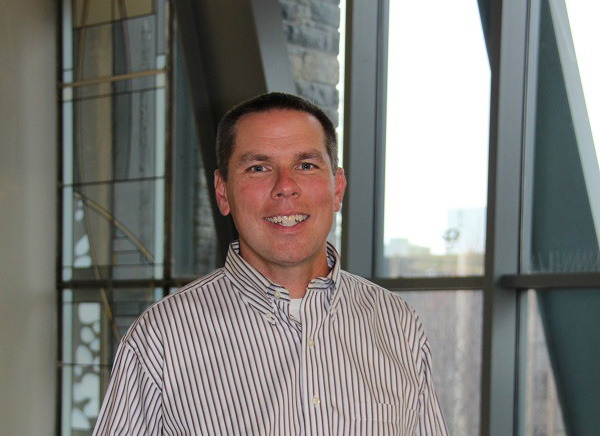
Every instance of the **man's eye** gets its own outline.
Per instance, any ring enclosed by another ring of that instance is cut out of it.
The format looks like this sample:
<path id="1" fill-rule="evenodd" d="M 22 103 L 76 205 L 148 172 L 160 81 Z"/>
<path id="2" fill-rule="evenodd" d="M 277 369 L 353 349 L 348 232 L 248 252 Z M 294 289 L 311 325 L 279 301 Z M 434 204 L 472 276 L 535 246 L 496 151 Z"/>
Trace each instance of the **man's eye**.
<path id="1" fill-rule="evenodd" d="M 253 165 L 250 169 L 251 172 L 263 172 L 265 171 L 265 167 L 262 165 Z"/>
<path id="2" fill-rule="evenodd" d="M 313 164 L 309 163 L 301 163 L 299 167 L 300 169 L 304 170 L 308 170 L 316 168 L 317 167 Z"/>

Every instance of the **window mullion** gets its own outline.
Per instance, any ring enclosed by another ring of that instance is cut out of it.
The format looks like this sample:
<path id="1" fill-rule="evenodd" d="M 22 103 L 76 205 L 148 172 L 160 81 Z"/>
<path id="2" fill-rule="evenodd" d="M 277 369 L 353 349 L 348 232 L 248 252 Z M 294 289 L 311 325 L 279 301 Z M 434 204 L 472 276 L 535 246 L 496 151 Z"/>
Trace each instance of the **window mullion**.
<path id="1" fill-rule="evenodd" d="M 492 94 L 491 105 L 487 236 L 484 288 L 484 312 L 482 390 L 481 435 L 504 436 L 515 433 L 517 420 L 516 401 L 518 326 L 518 297 L 516 288 L 505 289 L 499 283 L 500 276 L 517 273 L 519 267 L 522 154 L 526 66 L 525 62 L 528 4 L 519 0 L 502 0 L 492 4 L 490 57 L 492 72 Z"/>
<path id="2" fill-rule="evenodd" d="M 377 221 L 376 205 L 383 203 L 383 192 L 377 192 L 377 167 L 379 142 L 383 136 L 378 130 L 381 114 L 382 103 L 378 97 L 380 93 L 378 80 L 380 57 L 380 43 L 381 33 L 378 27 L 381 19 L 382 1 L 368 2 L 357 0 L 349 0 L 347 4 L 347 36 L 345 102 L 344 164 L 348 181 L 348 187 L 344 201 L 342 227 L 342 266 L 350 272 L 368 277 L 373 275 L 376 245 L 375 240 Z"/>

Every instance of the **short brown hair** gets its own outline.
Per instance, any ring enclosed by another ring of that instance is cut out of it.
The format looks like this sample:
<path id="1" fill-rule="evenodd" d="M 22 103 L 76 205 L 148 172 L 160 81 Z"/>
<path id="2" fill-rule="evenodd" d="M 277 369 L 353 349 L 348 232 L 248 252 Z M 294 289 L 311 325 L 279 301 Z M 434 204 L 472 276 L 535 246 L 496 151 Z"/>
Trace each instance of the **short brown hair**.
<path id="1" fill-rule="evenodd" d="M 257 96 L 238 105 L 227 112 L 221 120 L 217 128 L 216 143 L 217 163 L 223 180 L 227 181 L 228 164 L 232 154 L 235 141 L 237 121 L 246 114 L 266 112 L 277 110 L 293 110 L 307 113 L 315 117 L 322 126 L 325 138 L 325 147 L 331 163 L 332 171 L 336 172 L 338 165 L 338 146 L 337 137 L 334 125 L 327 115 L 318 106 L 306 99 L 292 94 L 274 92 Z"/>

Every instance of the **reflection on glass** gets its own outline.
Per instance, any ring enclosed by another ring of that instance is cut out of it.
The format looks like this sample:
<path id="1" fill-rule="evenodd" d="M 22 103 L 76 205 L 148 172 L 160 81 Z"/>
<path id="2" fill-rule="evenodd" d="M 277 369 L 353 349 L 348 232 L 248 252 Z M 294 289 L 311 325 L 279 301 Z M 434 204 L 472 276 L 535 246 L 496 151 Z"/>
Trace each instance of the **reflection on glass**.
<path id="1" fill-rule="evenodd" d="M 524 390 L 521 396 L 523 403 L 521 409 L 523 414 L 520 418 L 521 436 L 566 436 L 560 404 L 558 399 L 555 380 L 548 353 L 548 347 L 535 292 L 530 290 L 527 294 L 527 312 L 526 323 L 522 328 L 526 328 L 526 340 L 525 351 L 526 361 L 520 384 Z"/>
<path id="2" fill-rule="evenodd" d="M 419 291 L 398 293 L 418 312 L 430 342 L 433 358 L 433 367 L 434 381 L 450 434 L 457 435 L 479 435 L 479 426 L 481 373 L 482 335 L 482 294 L 478 291 Z"/>
<path id="3" fill-rule="evenodd" d="M 535 108 L 535 120 L 529 120 L 528 125 L 534 126 L 532 161 L 529 166 L 533 168 L 531 199 L 526 206 L 531 209 L 531 218 L 525 220 L 527 234 L 532 236 L 526 241 L 522 268 L 527 272 L 560 273 L 600 271 L 600 169 L 594 139 L 600 122 L 596 107 L 600 99 L 595 72 L 600 71 L 597 49 L 590 50 L 589 41 L 598 30 L 592 30 L 591 20 L 597 21 L 599 7 L 594 3 L 558 0 L 543 0 L 540 4 L 539 15 L 533 18 L 539 21 L 538 49 L 537 71 L 536 98 L 530 104 Z"/>
<path id="4" fill-rule="evenodd" d="M 384 255 L 378 271 L 379 276 L 445 276 L 482 274 L 485 237 L 485 217 L 487 182 L 487 158 L 490 82 L 490 70 L 477 2 L 469 1 L 448 2 L 441 0 L 422 2 L 401 0 L 390 2 L 387 99 L 385 191 Z"/>

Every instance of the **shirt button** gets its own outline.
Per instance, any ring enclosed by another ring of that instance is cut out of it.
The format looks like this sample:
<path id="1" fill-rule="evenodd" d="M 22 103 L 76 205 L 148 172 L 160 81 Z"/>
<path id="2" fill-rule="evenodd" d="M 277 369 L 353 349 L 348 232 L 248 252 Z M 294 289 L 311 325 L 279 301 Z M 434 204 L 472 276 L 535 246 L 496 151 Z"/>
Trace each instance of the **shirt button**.
<path id="1" fill-rule="evenodd" d="M 265 318 L 267 321 L 271 321 L 272 317 L 271 313 L 267 313 L 265 314 Z"/>
<path id="2" fill-rule="evenodd" d="M 279 299 L 281 296 L 281 294 L 279 290 L 275 290 L 274 294 L 275 298 Z"/>
<path id="3" fill-rule="evenodd" d="M 312 347 L 310 348 L 314 347 L 314 340 L 311 338 L 309 338 L 307 342 L 308 347 Z"/>
<path id="4" fill-rule="evenodd" d="M 312 402 L 314 406 L 318 406 L 320 404 L 320 400 L 318 396 L 314 396 L 312 400 Z"/>

